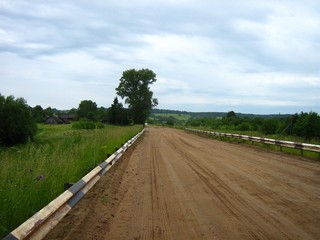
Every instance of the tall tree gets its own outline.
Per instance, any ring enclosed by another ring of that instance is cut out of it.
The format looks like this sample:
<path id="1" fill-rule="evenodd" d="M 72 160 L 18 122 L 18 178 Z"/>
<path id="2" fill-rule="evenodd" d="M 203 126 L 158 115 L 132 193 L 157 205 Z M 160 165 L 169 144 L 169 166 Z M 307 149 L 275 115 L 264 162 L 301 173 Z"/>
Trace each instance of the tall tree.
<path id="1" fill-rule="evenodd" d="M 88 120 L 92 120 L 92 121 L 96 120 L 97 110 L 98 112 L 97 104 L 94 102 L 90 100 L 84 100 L 80 102 L 78 109 L 78 116 L 79 118 L 83 118 Z"/>
<path id="2" fill-rule="evenodd" d="M 150 113 L 152 108 L 158 105 L 158 100 L 153 98 L 153 93 L 150 89 L 149 85 L 156 82 L 156 74 L 152 70 L 146 69 L 142 69 L 138 70 L 134 69 L 130 69 L 123 72 L 119 85 L 116 89 L 117 93 L 122 99 L 125 98 L 125 103 L 129 105 L 129 107 L 134 123 L 139 124 L 143 124 L 146 120 Z"/>
<path id="3" fill-rule="evenodd" d="M 112 124 L 116 124 L 119 122 L 120 116 L 118 116 L 122 113 L 119 111 L 123 108 L 122 104 L 118 102 L 118 98 L 116 97 L 115 96 L 113 103 L 110 108 L 109 111 L 109 122 Z"/>
<path id="4" fill-rule="evenodd" d="M 127 111 L 123 106 L 121 102 L 120 104 L 117 97 L 115 97 L 112 105 L 111 106 L 108 110 L 108 119 L 109 123 L 119 125 L 126 125 L 130 123 L 130 120 Z"/>

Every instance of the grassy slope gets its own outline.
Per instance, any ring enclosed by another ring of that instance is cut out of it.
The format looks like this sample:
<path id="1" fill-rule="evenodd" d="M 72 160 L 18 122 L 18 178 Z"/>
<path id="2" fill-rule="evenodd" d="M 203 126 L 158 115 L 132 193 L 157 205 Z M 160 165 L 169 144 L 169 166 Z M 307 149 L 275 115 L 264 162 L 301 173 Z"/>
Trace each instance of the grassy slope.
<path id="1" fill-rule="evenodd" d="M 105 159 L 107 155 L 112 153 L 124 143 L 141 130 L 141 126 L 118 127 L 114 126 L 108 126 L 103 129 L 95 130 L 73 130 L 70 125 L 49 126 L 39 125 L 40 131 L 34 143 L 29 143 L 26 145 L 10 148 L 0 149 L 0 237 L 2 237 L 27 219 L 57 196 L 64 191 L 64 183 L 69 182 L 76 182 L 88 172 Z"/>
<path id="2" fill-rule="evenodd" d="M 156 113 L 153 115 L 157 118 L 162 117 L 167 118 L 172 117 L 179 121 L 185 121 L 185 122 L 189 120 L 191 117 L 191 115 L 187 114 L 183 114 L 167 113 Z"/>

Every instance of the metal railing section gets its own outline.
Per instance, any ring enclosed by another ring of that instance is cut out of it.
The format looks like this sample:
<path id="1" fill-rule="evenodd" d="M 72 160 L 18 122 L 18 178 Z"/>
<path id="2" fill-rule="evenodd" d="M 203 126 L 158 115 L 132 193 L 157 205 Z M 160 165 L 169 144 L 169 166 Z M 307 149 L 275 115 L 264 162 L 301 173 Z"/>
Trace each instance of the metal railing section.
<path id="1" fill-rule="evenodd" d="M 267 138 L 263 138 L 245 135 L 236 134 L 228 133 L 215 132 L 200 130 L 198 129 L 186 128 L 187 131 L 189 131 L 202 134 L 211 135 L 219 137 L 225 137 L 236 138 L 240 139 L 245 140 L 262 143 L 279 146 L 282 147 L 287 147 L 296 149 L 305 150 L 316 152 L 320 152 L 320 145 L 296 142 L 279 140 Z"/>

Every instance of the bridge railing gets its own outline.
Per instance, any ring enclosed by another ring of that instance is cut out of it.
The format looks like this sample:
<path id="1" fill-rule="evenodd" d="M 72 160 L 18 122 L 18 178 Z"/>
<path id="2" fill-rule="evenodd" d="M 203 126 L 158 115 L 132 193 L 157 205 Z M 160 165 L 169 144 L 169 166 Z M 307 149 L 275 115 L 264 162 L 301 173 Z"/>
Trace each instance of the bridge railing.
<path id="1" fill-rule="evenodd" d="M 196 133 L 210 135 L 220 137 L 225 137 L 236 138 L 249 141 L 262 143 L 279 146 L 282 147 L 287 147 L 296 149 L 300 149 L 301 151 L 306 150 L 314 152 L 320 152 L 320 145 L 296 142 L 279 140 L 274 139 L 257 137 L 245 135 L 236 134 L 207 131 L 197 129 L 187 128 L 185 129 L 188 131 L 194 132 Z"/>
<path id="2" fill-rule="evenodd" d="M 141 136 L 144 131 L 144 129 L 127 142 L 119 149 L 99 165 L 96 167 L 81 179 L 42 209 L 14 230 L 4 238 L 4 240 L 39 239 L 43 239 L 58 223 L 79 201 L 95 184 L 112 166 L 133 143 Z"/>

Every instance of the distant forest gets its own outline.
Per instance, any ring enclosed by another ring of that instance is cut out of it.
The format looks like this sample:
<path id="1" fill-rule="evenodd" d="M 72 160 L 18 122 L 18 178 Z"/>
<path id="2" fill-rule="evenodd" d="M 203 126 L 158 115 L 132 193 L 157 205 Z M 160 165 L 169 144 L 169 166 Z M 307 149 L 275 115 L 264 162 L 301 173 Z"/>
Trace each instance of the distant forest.
<path id="1" fill-rule="evenodd" d="M 198 127 L 227 132 L 252 132 L 269 135 L 277 134 L 284 136 L 295 136 L 300 137 L 308 141 L 312 139 L 317 142 L 320 141 L 320 117 L 316 112 L 305 113 L 303 112 L 290 115 L 288 114 L 271 114 L 265 115 L 249 114 L 235 113 L 234 111 L 226 112 L 200 112 L 174 111 L 170 110 L 154 109 L 152 111 L 148 121 L 152 124 L 171 125 L 177 125 L 194 127 Z"/>
<path id="2" fill-rule="evenodd" d="M 229 113 L 227 112 L 192 112 L 175 110 L 159 109 L 153 109 L 151 112 L 151 118 L 153 114 L 163 114 L 163 115 L 167 114 L 188 115 L 192 118 L 202 118 L 206 117 L 209 118 L 224 117 Z M 235 114 L 239 117 L 246 117 L 253 118 L 257 117 L 268 118 L 276 118 L 287 117 L 291 115 L 289 114 L 251 114 L 241 113 L 237 113 Z"/>

